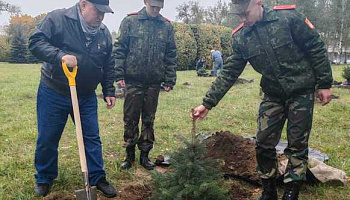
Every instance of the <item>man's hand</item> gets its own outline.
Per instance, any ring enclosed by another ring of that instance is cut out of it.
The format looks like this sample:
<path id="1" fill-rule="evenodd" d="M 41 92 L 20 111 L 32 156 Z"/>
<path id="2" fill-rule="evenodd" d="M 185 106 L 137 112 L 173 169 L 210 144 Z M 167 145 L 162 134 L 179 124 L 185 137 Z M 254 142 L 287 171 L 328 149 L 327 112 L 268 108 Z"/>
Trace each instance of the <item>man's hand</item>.
<path id="1" fill-rule="evenodd" d="M 62 61 L 64 61 L 67 65 L 69 67 L 76 67 L 77 65 L 77 60 L 76 56 L 70 55 L 66 55 L 62 57 Z"/>
<path id="2" fill-rule="evenodd" d="M 318 92 L 318 96 L 321 101 L 322 105 L 323 106 L 327 104 L 331 101 L 331 90 L 329 89 L 319 89 Z"/>
<path id="3" fill-rule="evenodd" d="M 164 87 L 164 91 L 168 92 L 172 90 L 172 88 L 168 86 L 164 86 L 163 89 Z"/>
<path id="4" fill-rule="evenodd" d="M 125 88 L 125 81 L 123 80 L 119 80 L 117 83 L 117 85 L 121 88 Z"/>
<path id="5" fill-rule="evenodd" d="M 116 98 L 114 97 L 105 97 L 107 108 L 108 109 L 110 109 L 114 107 L 115 106 Z"/>
<path id="6" fill-rule="evenodd" d="M 201 105 L 199 106 L 196 108 L 195 108 L 193 112 L 190 116 L 191 119 L 194 120 L 203 120 L 205 118 L 209 111 L 205 106 Z"/>

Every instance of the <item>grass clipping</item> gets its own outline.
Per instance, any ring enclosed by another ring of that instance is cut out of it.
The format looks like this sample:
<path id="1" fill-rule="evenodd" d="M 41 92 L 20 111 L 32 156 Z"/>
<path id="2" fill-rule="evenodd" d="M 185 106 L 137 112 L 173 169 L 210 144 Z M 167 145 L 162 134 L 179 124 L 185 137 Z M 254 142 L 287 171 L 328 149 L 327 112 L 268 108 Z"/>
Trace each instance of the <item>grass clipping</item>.
<path id="1" fill-rule="evenodd" d="M 153 182 L 154 195 L 152 199 L 163 200 L 175 199 L 182 200 L 184 199 L 189 200 L 194 200 L 217 199 L 223 200 L 230 199 L 229 194 L 229 189 L 224 186 L 224 182 L 222 175 L 217 168 L 217 166 L 221 166 L 216 160 L 209 158 L 204 158 L 206 151 L 206 145 L 194 137 L 194 133 L 190 141 L 183 137 L 179 136 L 185 145 L 179 148 L 178 151 L 173 154 L 171 158 L 171 163 L 172 163 L 168 172 L 164 174 L 155 171 L 152 176 Z"/>

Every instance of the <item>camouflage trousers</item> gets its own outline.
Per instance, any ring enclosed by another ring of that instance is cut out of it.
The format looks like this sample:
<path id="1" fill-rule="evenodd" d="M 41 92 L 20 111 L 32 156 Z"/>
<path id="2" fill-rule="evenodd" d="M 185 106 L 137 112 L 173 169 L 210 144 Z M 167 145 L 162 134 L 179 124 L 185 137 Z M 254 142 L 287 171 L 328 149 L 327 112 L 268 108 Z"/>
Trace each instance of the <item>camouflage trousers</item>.
<path id="1" fill-rule="evenodd" d="M 278 98 L 265 95 L 259 109 L 258 124 L 258 128 L 256 148 L 258 167 L 258 173 L 261 179 L 267 179 L 276 177 L 278 169 L 277 166 L 276 150 L 275 148 L 281 138 L 281 134 L 285 123 L 287 120 L 287 135 L 288 145 L 284 152 L 289 159 L 286 171 L 284 175 L 284 182 L 298 181 L 305 180 L 308 161 L 308 141 L 312 125 L 314 101 L 314 92 L 311 91 L 304 94 L 296 95 L 289 98 Z"/>
<path id="2" fill-rule="evenodd" d="M 160 89 L 160 85 L 154 85 L 132 84 L 126 84 L 125 98 L 124 105 L 124 141 L 125 143 L 124 147 L 128 148 L 137 146 L 142 151 L 148 152 L 153 148 L 154 138 L 154 124 L 155 116 L 157 108 Z M 139 136 L 139 126 L 140 116 L 142 121 L 141 136 Z"/>

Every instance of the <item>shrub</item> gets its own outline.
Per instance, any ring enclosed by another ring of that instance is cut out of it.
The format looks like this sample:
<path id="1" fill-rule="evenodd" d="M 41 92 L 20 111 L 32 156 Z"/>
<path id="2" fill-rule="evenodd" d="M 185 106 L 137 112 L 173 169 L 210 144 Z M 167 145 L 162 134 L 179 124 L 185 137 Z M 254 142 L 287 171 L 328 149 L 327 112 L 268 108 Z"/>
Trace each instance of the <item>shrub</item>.
<path id="1" fill-rule="evenodd" d="M 347 81 L 348 82 L 350 82 L 350 66 L 347 66 L 343 68 L 342 75 Z"/>
<path id="2" fill-rule="evenodd" d="M 211 53 L 210 51 L 214 49 L 217 50 L 222 51 L 221 48 L 221 44 L 220 37 L 212 31 L 214 30 L 213 25 L 203 24 L 199 24 L 201 25 L 193 25 L 191 26 L 195 36 L 197 43 L 197 58 L 196 60 L 200 58 L 205 57 L 206 61 L 206 68 L 208 69 L 212 69 L 212 62 Z"/>
<path id="3" fill-rule="evenodd" d="M 177 54 L 177 60 L 178 70 L 186 70 L 195 69 L 195 62 L 197 54 L 197 45 L 192 31 L 189 25 L 181 23 L 174 23 L 175 34 L 175 38 L 178 51 Z"/>
<path id="4" fill-rule="evenodd" d="M 232 38 L 231 33 L 232 35 L 232 29 L 230 28 L 219 26 L 213 26 L 213 30 L 214 34 L 217 34 L 220 39 L 220 41 L 222 52 L 221 50 L 224 60 L 229 57 L 232 53 Z"/>
<path id="5" fill-rule="evenodd" d="M 174 23 L 175 34 L 175 38 L 178 50 L 177 54 L 177 58 L 178 70 L 190 70 L 195 69 L 195 64 L 198 59 L 205 57 L 206 61 L 206 69 L 212 69 L 212 64 L 211 53 L 210 51 L 214 49 L 222 52 L 224 60 L 230 55 L 232 51 L 231 34 L 232 30 L 226 27 L 216 26 L 208 24 L 191 25 L 180 23 Z"/>

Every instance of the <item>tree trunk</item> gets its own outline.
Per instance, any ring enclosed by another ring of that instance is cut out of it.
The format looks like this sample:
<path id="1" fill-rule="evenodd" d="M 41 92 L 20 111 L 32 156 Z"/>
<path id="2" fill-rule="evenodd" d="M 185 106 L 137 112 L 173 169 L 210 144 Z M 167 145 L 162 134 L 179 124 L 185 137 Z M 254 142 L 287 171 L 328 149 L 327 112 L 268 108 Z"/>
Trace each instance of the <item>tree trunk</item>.
<path id="1" fill-rule="evenodd" d="M 346 4 L 346 0 L 342 0 L 341 9 L 342 13 L 341 11 L 341 18 L 340 31 L 339 35 L 340 33 L 339 41 L 338 50 L 339 64 L 341 63 L 343 43 L 344 26 L 345 22 L 345 18 L 346 14 L 345 12 Z"/>

